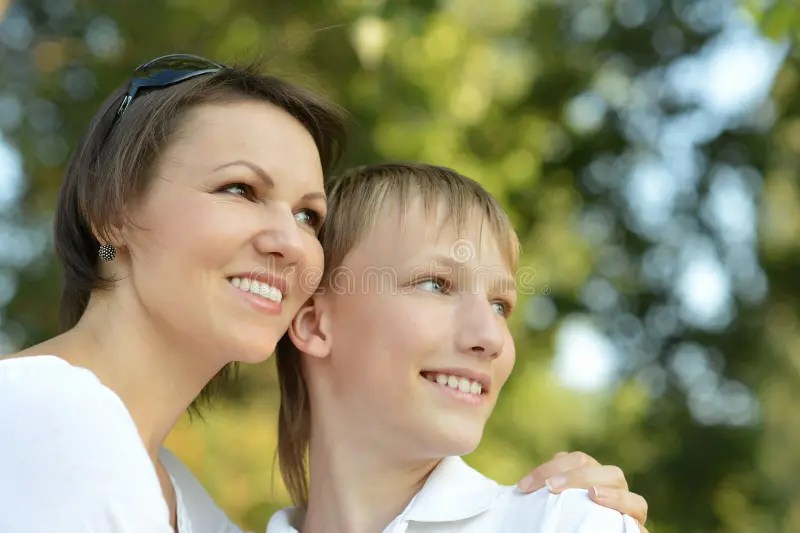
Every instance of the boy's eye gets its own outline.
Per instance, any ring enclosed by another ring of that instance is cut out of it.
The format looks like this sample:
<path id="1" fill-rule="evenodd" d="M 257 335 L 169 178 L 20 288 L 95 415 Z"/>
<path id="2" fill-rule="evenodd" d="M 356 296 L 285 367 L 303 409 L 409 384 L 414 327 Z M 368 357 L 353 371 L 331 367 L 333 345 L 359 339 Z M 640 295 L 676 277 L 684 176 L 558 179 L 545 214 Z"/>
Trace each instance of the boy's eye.
<path id="1" fill-rule="evenodd" d="M 322 220 L 322 216 L 316 211 L 312 209 L 303 209 L 294 214 L 295 218 L 299 224 L 303 225 L 308 226 L 316 230 L 320 227 Z"/>
<path id="2" fill-rule="evenodd" d="M 441 279 L 436 278 L 430 279 L 423 280 L 417 283 L 417 287 L 430 292 L 437 293 L 443 293 L 447 292 L 448 287 L 446 282 Z"/>
<path id="3" fill-rule="evenodd" d="M 255 194 L 253 188 L 249 185 L 242 183 L 233 183 L 225 186 L 220 189 L 221 191 L 228 192 L 238 196 L 241 196 L 249 200 L 255 199 Z"/>
<path id="4" fill-rule="evenodd" d="M 504 317 L 508 317 L 511 313 L 512 307 L 508 302 L 502 301 L 496 301 L 491 303 L 492 309 L 499 315 Z"/>

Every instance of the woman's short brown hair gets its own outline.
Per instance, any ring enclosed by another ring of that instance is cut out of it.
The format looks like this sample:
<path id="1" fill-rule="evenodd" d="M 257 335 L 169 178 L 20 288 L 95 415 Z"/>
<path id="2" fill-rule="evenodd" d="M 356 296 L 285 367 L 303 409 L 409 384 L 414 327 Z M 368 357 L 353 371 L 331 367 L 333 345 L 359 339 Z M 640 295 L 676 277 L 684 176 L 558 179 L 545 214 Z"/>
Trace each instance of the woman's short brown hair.
<path id="1" fill-rule="evenodd" d="M 166 87 L 140 92 L 115 124 L 114 119 L 128 87 L 127 83 L 118 89 L 101 105 L 72 154 L 61 186 L 55 212 L 54 239 L 56 254 L 63 270 L 64 282 L 60 306 L 60 325 L 63 330 L 73 327 L 85 311 L 92 291 L 107 288 L 115 281 L 101 277 L 97 267 L 99 239 L 107 239 L 112 229 L 125 221 L 128 208 L 141 197 L 152 178 L 152 170 L 159 156 L 170 143 L 183 118 L 191 108 L 207 103 L 229 103 L 246 100 L 264 101 L 280 108 L 296 118 L 312 136 L 317 147 L 324 172 L 327 176 L 338 162 L 345 142 L 344 112 L 314 93 L 275 77 L 262 74 L 256 66 L 226 68 Z M 219 382 L 229 374 L 230 368 L 226 366 L 201 394 L 200 399 L 207 399 Z"/>

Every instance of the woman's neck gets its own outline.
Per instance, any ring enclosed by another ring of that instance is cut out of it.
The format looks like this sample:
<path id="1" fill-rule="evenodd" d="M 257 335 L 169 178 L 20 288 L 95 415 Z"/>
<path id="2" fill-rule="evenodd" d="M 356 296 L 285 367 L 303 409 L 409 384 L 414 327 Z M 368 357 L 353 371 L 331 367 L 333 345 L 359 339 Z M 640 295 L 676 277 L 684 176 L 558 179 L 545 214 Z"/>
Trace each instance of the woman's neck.
<path id="1" fill-rule="evenodd" d="M 202 364 L 208 360 L 197 346 L 181 346 L 171 340 L 147 315 L 132 299 L 113 298 L 100 293 L 94 293 L 82 318 L 74 328 L 48 341 L 25 350 L 19 355 L 53 354 L 74 365 L 86 368 L 94 373 L 102 383 L 117 394 L 128 409 L 151 459 L 155 462 L 166 437 L 181 415 L 211 378 L 219 371 L 219 364 Z"/>
<path id="2" fill-rule="evenodd" d="M 354 438 L 352 433 L 343 428 L 333 428 L 334 424 L 328 424 L 327 428 L 316 427 L 322 424 L 312 424 L 312 436 L 310 446 L 310 465 L 311 483 L 308 508 L 302 529 L 302 533 L 361 533 L 381 531 L 402 511 L 422 486 L 439 460 L 405 460 L 391 457 L 386 447 Z M 324 414 L 316 420 L 325 418 Z"/>

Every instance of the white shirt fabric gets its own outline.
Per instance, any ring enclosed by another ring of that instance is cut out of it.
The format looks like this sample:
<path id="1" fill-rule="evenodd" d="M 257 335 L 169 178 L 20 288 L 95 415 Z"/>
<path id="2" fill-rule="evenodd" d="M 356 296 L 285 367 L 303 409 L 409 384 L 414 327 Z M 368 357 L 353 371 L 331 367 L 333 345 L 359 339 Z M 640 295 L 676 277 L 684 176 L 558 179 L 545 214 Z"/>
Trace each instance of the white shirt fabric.
<path id="1" fill-rule="evenodd" d="M 384 529 L 383 533 L 485 533 L 489 532 L 528 533 L 640 533 L 635 519 L 594 503 L 585 490 L 569 489 L 556 496 L 544 488 L 530 494 L 523 494 L 512 486 L 502 486 L 471 468 L 459 457 L 448 457 L 440 462 L 421 489 L 402 512 Z M 267 533 L 297 533 L 302 523 L 303 515 L 297 508 L 286 508 L 273 515 L 266 529 Z"/>
<path id="2" fill-rule="evenodd" d="M 159 455 L 160 460 L 169 473 L 175 490 L 177 506 L 177 523 L 179 533 L 242 533 L 241 529 L 237 527 L 217 505 L 205 489 L 185 465 L 167 449 L 162 449 Z"/>
<path id="3" fill-rule="evenodd" d="M 71 365 L 60 357 L 45 355 L 0 360 L 0 532 L 7 533 L 172 533 L 168 511 L 155 470 L 129 412 L 117 394 L 102 384 L 91 371 Z M 172 480 L 176 495 L 178 533 L 241 533 L 214 502 L 197 480 L 179 460 L 163 448 L 159 455 Z"/>
<path id="4" fill-rule="evenodd" d="M 143 533 L 172 533 L 168 511 L 153 464 L 149 458 L 130 414 L 117 395 L 101 383 L 91 371 L 72 366 L 62 359 L 52 356 L 33 356 L 0 360 L 0 530 L 4 533 Z"/>

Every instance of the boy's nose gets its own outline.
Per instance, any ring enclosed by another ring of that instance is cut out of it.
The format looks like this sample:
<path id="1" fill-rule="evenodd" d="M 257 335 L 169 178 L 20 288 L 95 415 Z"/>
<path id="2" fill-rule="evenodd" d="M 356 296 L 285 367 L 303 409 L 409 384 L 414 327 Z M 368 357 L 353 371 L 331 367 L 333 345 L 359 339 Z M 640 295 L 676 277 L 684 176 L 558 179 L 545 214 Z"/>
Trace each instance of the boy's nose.
<path id="1" fill-rule="evenodd" d="M 502 351 L 504 343 L 503 329 L 500 321 L 504 320 L 494 312 L 490 303 L 482 296 L 472 296 L 466 299 L 470 302 L 459 310 L 460 322 L 458 344 L 461 352 L 474 354 L 494 359 L 498 357 Z"/>

